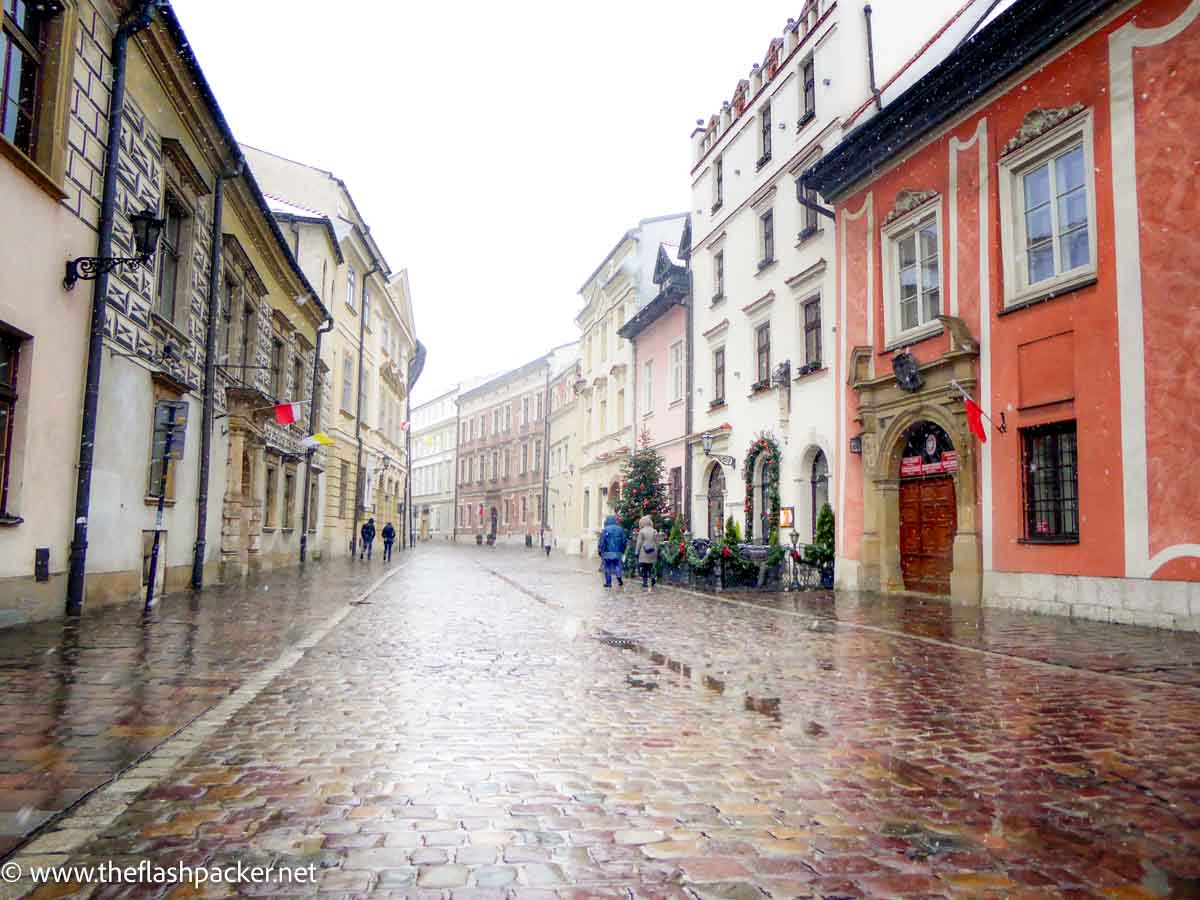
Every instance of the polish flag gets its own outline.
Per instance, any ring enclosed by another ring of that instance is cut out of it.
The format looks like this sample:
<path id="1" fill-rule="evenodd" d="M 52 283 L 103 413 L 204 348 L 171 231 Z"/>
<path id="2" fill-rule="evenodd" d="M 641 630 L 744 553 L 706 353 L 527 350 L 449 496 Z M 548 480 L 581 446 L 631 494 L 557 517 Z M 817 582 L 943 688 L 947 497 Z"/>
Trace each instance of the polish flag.
<path id="1" fill-rule="evenodd" d="M 982 408 L 969 397 L 964 397 L 966 416 L 969 428 L 973 435 L 975 435 L 981 443 L 986 443 L 987 439 L 987 433 L 982 421 Z"/>
<path id="2" fill-rule="evenodd" d="M 274 410 L 276 421 L 281 425 L 288 425 L 300 420 L 302 413 L 300 403 L 286 403 L 275 405 Z"/>

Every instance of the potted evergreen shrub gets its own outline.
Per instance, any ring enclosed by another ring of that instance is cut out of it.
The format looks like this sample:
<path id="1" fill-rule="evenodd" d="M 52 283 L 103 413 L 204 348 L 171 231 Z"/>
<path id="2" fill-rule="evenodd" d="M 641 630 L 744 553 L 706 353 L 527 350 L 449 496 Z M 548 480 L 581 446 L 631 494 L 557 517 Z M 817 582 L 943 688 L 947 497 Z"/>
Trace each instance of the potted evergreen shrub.
<path id="1" fill-rule="evenodd" d="M 832 589 L 834 582 L 834 516 L 830 505 L 825 503 L 818 514 L 814 543 L 806 546 L 805 558 L 808 563 L 818 568 L 821 573 L 821 588 Z"/>

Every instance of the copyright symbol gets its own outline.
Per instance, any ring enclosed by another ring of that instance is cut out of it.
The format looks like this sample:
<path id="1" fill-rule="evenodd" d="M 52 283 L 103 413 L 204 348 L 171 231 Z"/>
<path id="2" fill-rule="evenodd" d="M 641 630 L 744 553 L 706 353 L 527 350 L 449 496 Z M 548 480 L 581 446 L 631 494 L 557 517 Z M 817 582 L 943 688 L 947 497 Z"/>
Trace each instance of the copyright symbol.
<path id="1" fill-rule="evenodd" d="M 15 862 L 9 862 L 4 864 L 0 869 L 0 881 L 7 883 L 15 883 L 20 881 L 23 873 L 20 865 Z"/>

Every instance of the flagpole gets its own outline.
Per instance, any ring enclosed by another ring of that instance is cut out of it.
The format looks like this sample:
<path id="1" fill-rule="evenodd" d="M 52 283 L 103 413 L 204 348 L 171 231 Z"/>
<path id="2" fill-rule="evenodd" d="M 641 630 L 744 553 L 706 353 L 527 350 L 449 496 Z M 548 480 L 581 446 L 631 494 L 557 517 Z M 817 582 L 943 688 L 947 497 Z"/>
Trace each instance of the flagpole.
<path id="1" fill-rule="evenodd" d="M 992 418 L 956 380 L 952 379 L 949 383 L 957 389 L 965 400 L 969 400 L 974 403 L 980 410 L 980 414 L 1000 433 L 1007 433 L 1007 425 L 1005 421 L 998 425 Z"/>

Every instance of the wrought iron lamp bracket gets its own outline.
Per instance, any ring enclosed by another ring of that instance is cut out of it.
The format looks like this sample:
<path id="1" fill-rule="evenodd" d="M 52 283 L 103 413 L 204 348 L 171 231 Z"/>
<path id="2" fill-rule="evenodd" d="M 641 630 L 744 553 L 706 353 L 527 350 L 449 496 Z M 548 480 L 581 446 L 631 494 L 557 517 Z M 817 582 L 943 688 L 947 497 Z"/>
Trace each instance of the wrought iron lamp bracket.
<path id="1" fill-rule="evenodd" d="M 70 291 L 79 280 L 93 280 L 104 274 L 109 273 L 119 266 L 125 266 L 134 270 L 151 265 L 152 255 L 136 257 L 81 257 L 67 261 L 63 285 L 65 290 Z"/>

